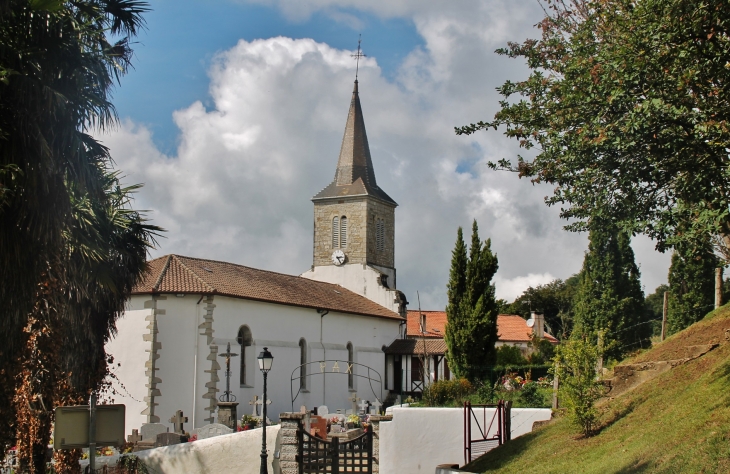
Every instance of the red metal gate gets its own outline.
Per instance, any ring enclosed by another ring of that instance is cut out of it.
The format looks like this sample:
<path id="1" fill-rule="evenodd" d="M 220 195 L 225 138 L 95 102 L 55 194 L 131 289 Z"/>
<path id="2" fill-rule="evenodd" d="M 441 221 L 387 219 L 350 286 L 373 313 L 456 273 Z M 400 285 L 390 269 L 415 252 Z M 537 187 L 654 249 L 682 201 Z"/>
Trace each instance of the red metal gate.
<path id="1" fill-rule="evenodd" d="M 496 405 L 472 405 L 469 401 L 464 402 L 464 457 L 465 465 L 494 448 L 503 444 L 511 438 L 510 416 L 511 401 L 500 400 Z M 494 409 L 493 413 L 488 413 L 489 409 Z"/>

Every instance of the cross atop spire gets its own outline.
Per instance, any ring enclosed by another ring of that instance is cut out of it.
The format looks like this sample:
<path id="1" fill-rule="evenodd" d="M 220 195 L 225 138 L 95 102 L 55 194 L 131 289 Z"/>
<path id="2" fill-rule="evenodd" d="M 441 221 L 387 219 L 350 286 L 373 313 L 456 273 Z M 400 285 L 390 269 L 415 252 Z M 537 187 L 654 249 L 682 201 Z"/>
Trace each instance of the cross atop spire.
<path id="1" fill-rule="evenodd" d="M 350 56 L 357 60 L 356 61 L 356 77 L 355 82 L 357 82 L 359 69 L 359 62 L 360 58 L 364 57 L 368 57 L 363 53 L 361 51 L 361 35 L 359 35 L 358 44 L 358 48 L 356 54 L 353 54 Z"/>

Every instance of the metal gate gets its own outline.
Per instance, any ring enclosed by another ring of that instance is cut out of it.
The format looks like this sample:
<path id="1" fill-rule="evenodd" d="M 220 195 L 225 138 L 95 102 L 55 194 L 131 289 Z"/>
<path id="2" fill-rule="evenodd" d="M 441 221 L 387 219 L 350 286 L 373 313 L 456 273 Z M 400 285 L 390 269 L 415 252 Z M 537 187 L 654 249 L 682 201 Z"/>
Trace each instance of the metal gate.
<path id="1" fill-rule="evenodd" d="M 465 465 L 494 448 L 503 444 L 511 439 L 511 401 L 500 400 L 496 405 L 472 405 L 469 401 L 464 402 L 464 458 Z M 486 411 L 491 408 L 495 410 L 489 417 Z"/>
<path id="2" fill-rule="evenodd" d="M 341 473 L 353 472 L 371 474 L 373 473 L 373 439 L 372 429 L 368 427 L 364 434 L 351 440 L 342 442 L 336 437 L 329 441 L 313 436 L 301 429 L 298 430 L 298 461 L 300 474 Z"/>

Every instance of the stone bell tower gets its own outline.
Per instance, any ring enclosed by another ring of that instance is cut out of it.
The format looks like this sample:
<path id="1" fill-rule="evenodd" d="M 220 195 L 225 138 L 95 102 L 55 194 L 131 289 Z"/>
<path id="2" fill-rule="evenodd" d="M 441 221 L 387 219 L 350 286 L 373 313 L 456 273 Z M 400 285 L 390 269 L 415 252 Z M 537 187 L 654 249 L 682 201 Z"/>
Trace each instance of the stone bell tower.
<path id="1" fill-rule="evenodd" d="M 356 79 L 334 179 L 329 185 L 312 198 L 314 205 L 314 228 L 313 267 L 303 277 L 338 284 L 397 312 L 404 314 L 406 301 L 404 295 L 396 290 L 395 249 L 395 209 L 398 204 L 377 185 L 368 143 L 358 91 L 358 82 Z"/>

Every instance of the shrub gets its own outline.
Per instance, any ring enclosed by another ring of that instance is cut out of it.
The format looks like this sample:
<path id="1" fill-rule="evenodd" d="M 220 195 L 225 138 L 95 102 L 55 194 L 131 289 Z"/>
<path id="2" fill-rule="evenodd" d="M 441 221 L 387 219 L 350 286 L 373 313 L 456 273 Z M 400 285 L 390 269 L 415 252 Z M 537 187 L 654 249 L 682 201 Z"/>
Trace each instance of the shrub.
<path id="1" fill-rule="evenodd" d="M 595 401 L 603 394 L 603 387 L 597 379 L 595 371 L 600 349 L 586 340 L 576 339 L 563 342 L 557 349 L 555 360 L 556 364 L 552 371 L 559 379 L 559 394 L 562 404 L 566 407 L 569 419 L 580 428 L 584 435 L 589 436 L 593 433 L 596 427 L 598 418 L 598 412 L 595 407 Z"/>
<path id="2" fill-rule="evenodd" d="M 520 397 L 523 403 L 522 404 L 528 407 L 543 407 L 545 403 L 544 397 L 537 383 L 532 381 L 529 381 L 523 385 L 520 393 Z"/>
<path id="3" fill-rule="evenodd" d="M 523 356 L 519 347 L 510 345 L 502 345 L 496 349 L 496 366 L 519 366 L 527 364 L 527 361 Z"/>
<path id="4" fill-rule="evenodd" d="M 426 406 L 440 406 L 456 404 L 461 404 L 466 397 L 474 391 L 473 386 L 467 379 L 440 380 L 433 383 L 426 388 L 423 393 L 423 401 Z"/>

